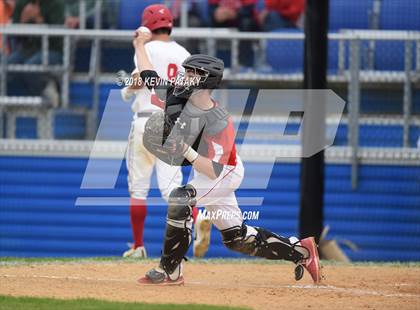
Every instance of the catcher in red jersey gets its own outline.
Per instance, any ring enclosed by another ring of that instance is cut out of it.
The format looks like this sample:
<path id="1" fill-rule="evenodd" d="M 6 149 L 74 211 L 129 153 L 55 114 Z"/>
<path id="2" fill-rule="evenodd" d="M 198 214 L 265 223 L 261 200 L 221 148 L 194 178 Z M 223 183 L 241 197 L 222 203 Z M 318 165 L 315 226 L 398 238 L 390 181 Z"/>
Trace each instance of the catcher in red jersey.
<path id="1" fill-rule="evenodd" d="M 147 120 L 153 113 L 162 110 L 151 102 L 158 99 L 141 84 L 137 67 L 137 60 L 134 55 L 134 62 L 135 68 L 132 74 L 131 84 L 121 90 L 122 97 L 126 101 L 130 101 L 135 96 L 132 106 L 133 116 L 126 155 L 126 160 L 128 172 L 128 184 L 130 196 L 130 216 L 133 238 L 133 245 L 123 253 L 123 257 L 143 258 L 147 257 L 143 239 L 144 224 L 147 212 L 146 200 L 150 186 L 150 181 L 153 169 L 155 166 L 158 185 L 163 198 L 167 200 L 170 192 L 175 188 L 180 186 L 182 181 L 182 173 L 180 167 L 172 166 L 157 158 L 145 149 L 143 142 L 144 127 Z M 145 7 L 142 18 L 142 26 L 139 31 L 150 33 L 152 38 L 145 46 L 146 52 L 157 73 L 161 76 L 170 80 L 176 77 L 177 73 L 184 70 L 182 63 L 190 54 L 186 49 L 170 38 L 173 24 L 173 18 L 168 8 L 160 4 L 156 4 Z M 200 251 L 195 251 L 196 256 L 203 256 L 207 250 L 210 230 L 207 222 L 200 218 L 195 224 L 197 238 L 194 245 Z"/>
<path id="2" fill-rule="evenodd" d="M 244 254 L 271 259 L 283 259 L 295 263 L 295 277 L 300 280 L 306 268 L 315 283 L 321 281 L 320 264 L 316 244 L 313 237 L 299 240 L 295 237 L 288 238 L 278 235 L 263 228 L 246 225 L 243 221 L 235 194 L 244 176 L 244 168 L 241 160 L 237 153 L 234 141 L 235 135 L 232 119 L 226 110 L 211 98 L 212 90 L 219 87 L 223 76 L 224 64 L 220 59 L 205 55 L 192 55 L 182 63 L 186 73 L 171 83 L 160 78 L 150 62 L 144 46 L 151 36 L 143 33 L 136 33 L 133 42 L 141 76 L 147 87 L 155 90 L 160 99 L 165 111 L 154 115 L 146 122 L 143 140 L 146 148 L 162 160 L 172 165 L 192 165 L 194 176 L 187 184 L 173 189 L 169 196 L 166 229 L 162 253 L 159 265 L 146 273 L 138 282 L 145 285 L 179 285 L 184 283 L 182 261 L 187 252 L 191 242 L 191 216 L 194 208 L 201 206 L 205 207 L 207 212 L 228 215 L 215 218 L 211 217 L 212 222 L 221 233 L 223 242 L 227 248 Z"/>

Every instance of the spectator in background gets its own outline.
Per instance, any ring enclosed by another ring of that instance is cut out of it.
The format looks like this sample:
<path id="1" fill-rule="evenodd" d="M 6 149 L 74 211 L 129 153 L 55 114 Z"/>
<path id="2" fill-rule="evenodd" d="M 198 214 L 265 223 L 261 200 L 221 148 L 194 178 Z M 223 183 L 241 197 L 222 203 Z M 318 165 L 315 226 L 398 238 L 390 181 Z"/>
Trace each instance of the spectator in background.
<path id="1" fill-rule="evenodd" d="M 198 5 L 198 0 L 191 0 L 187 2 L 188 8 L 188 27 L 202 27 L 206 26 L 205 22 L 204 22 L 199 10 Z M 173 17 L 173 21 L 174 27 L 181 27 L 181 18 L 182 4 L 184 0 L 170 0 L 166 2 L 171 12 Z M 199 44 L 199 40 L 194 39 L 190 39 L 185 41 L 183 45 L 187 50 L 193 54 L 199 54 L 200 52 Z"/>
<path id="2" fill-rule="evenodd" d="M 304 16 L 305 0 L 265 0 L 265 6 L 264 10 L 260 13 L 259 18 L 260 24 L 263 30 L 268 31 L 281 28 L 303 28 L 303 20 Z"/>
<path id="3" fill-rule="evenodd" d="M 65 26 L 72 29 L 79 28 L 80 24 L 79 13 L 79 6 L 80 2 L 78 1 L 68 1 L 70 2 L 66 3 L 65 10 L 65 23 L 64 21 Z M 86 19 L 87 19 L 94 15 L 95 0 L 86 0 L 85 2 L 86 4 L 85 9 Z"/>
<path id="4" fill-rule="evenodd" d="M 200 14 L 198 6 L 198 0 L 191 0 L 187 2 L 188 8 L 188 27 L 200 27 L 205 26 L 202 20 L 201 14 Z M 180 27 L 181 12 L 182 8 L 182 4 L 183 0 L 170 0 L 168 4 L 168 6 L 173 16 L 174 24 L 175 27 Z"/>
<path id="5" fill-rule="evenodd" d="M 0 0 L 0 26 L 3 26 L 9 23 L 13 14 L 14 9 L 15 5 L 15 0 Z M 3 38 L 1 34 L 0 35 L 0 53 L 5 55 L 8 54 L 8 46 L 3 47 Z"/>
<path id="6" fill-rule="evenodd" d="M 259 31 L 258 22 L 258 15 L 256 9 L 256 4 L 257 0 L 208 0 L 211 19 L 211 27 L 233 27 L 237 28 L 241 31 Z M 250 67 L 253 65 L 254 55 L 252 47 L 252 42 L 241 40 L 239 46 L 239 63 L 244 66 Z"/>
<path id="7" fill-rule="evenodd" d="M 100 28 L 105 29 L 116 28 L 117 24 L 117 13 L 119 5 L 119 0 L 109 0 L 107 1 L 102 1 L 101 12 L 101 23 Z M 79 15 L 79 10 L 80 2 L 77 0 L 73 1 L 66 1 L 65 10 L 65 26 L 69 28 L 74 29 L 79 28 L 80 24 Z M 85 0 L 86 5 L 85 8 L 86 24 L 86 28 L 91 29 L 95 28 L 95 8 L 96 0 Z"/>
<path id="8" fill-rule="evenodd" d="M 57 0 L 17 0 L 13 18 L 13 23 L 34 24 L 43 24 L 58 25 L 62 26 L 64 22 L 64 5 L 63 1 Z M 43 96 L 54 106 L 58 106 L 59 98 L 57 84 L 51 76 L 47 74 L 37 73 L 26 73 L 21 76 L 17 77 L 18 73 L 14 75 L 14 81 L 19 83 L 18 87 L 28 96 Z M 17 37 L 14 41 L 14 45 L 8 59 L 8 64 L 15 64 L 38 65 L 42 63 L 41 37 Z M 49 38 L 49 44 L 48 63 L 51 65 L 59 64 L 62 59 L 62 40 L 58 38 Z"/>

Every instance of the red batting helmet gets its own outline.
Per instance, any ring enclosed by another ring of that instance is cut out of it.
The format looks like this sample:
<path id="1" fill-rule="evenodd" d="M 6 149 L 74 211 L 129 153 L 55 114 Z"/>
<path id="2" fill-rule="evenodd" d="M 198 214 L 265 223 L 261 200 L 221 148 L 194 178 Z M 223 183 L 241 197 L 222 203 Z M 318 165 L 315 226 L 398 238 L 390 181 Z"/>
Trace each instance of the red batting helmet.
<path id="1" fill-rule="evenodd" d="M 144 9 L 142 17 L 142 26 L 146 27 L 151 31 L 161 28 L 168 28 L 172 29 L 173 25 L 173 18 L 171 13 L 169 9 L 165 5 L 157 4 L 153 4 L 155 5 L 150 5 Z"/>

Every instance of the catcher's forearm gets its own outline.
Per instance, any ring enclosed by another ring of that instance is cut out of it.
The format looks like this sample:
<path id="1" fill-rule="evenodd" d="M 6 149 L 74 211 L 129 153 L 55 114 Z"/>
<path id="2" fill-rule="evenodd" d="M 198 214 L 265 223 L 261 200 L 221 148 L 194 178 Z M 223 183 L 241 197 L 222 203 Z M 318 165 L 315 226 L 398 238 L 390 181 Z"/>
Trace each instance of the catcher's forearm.
<path id="1" fill-rule="evenodd" d="M 205 174 L 207 176 L 211 179 L 216 179 L 220 174 L 223 167 L 223 165 L 217 163 L 205 157 L 200 155 L 194 150 L 189 146 L 185 145 L 186 149 L 185 153 L 184 151 L 184 156 L 187 160 L 191 162 L 194 169 L 201 173 Z"/>
<path id="2" fill-rule="evenodd" d="M 218 178 L 218 174 L 217 176 L 214 167 L 214 162 L 211 160 L 203 156 L 199 155 L 197 159 L 192 163 L 193 168 L 199 172 L 206 175 L 208 177 L 213 180 Z"/>
<path id="3" fill-rule="evenodd" d="M 141 72 L 145 70 L 154 70 L 152 65 L 148 57 L 144 44 L 137 44 L 135 48 L 135 53 L 139 72 Z"/>

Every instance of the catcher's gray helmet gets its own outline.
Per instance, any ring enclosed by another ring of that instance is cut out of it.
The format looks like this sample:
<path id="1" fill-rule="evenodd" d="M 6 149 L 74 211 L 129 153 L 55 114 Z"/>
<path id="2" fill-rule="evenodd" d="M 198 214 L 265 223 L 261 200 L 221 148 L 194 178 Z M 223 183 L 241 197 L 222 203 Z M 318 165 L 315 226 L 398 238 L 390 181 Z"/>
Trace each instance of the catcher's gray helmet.
<path id="1" fill-rule="evenodd" d="M 186 95 L 190 96 L 194 89 L 213 89 L 217 88 L 220 84 L 223 77 L 224 67 L 224 63 L 221 59 L 211 56 L 203 54 L 194 54 L 189 57 L 183 62 L 182 66 L 187 70 L 194 70 L 195 73 L 201 76 L 200 80 L 197 84 L 187 85 L 183 84 L 175 86 L 174 93 L 175 96 Z"/>

